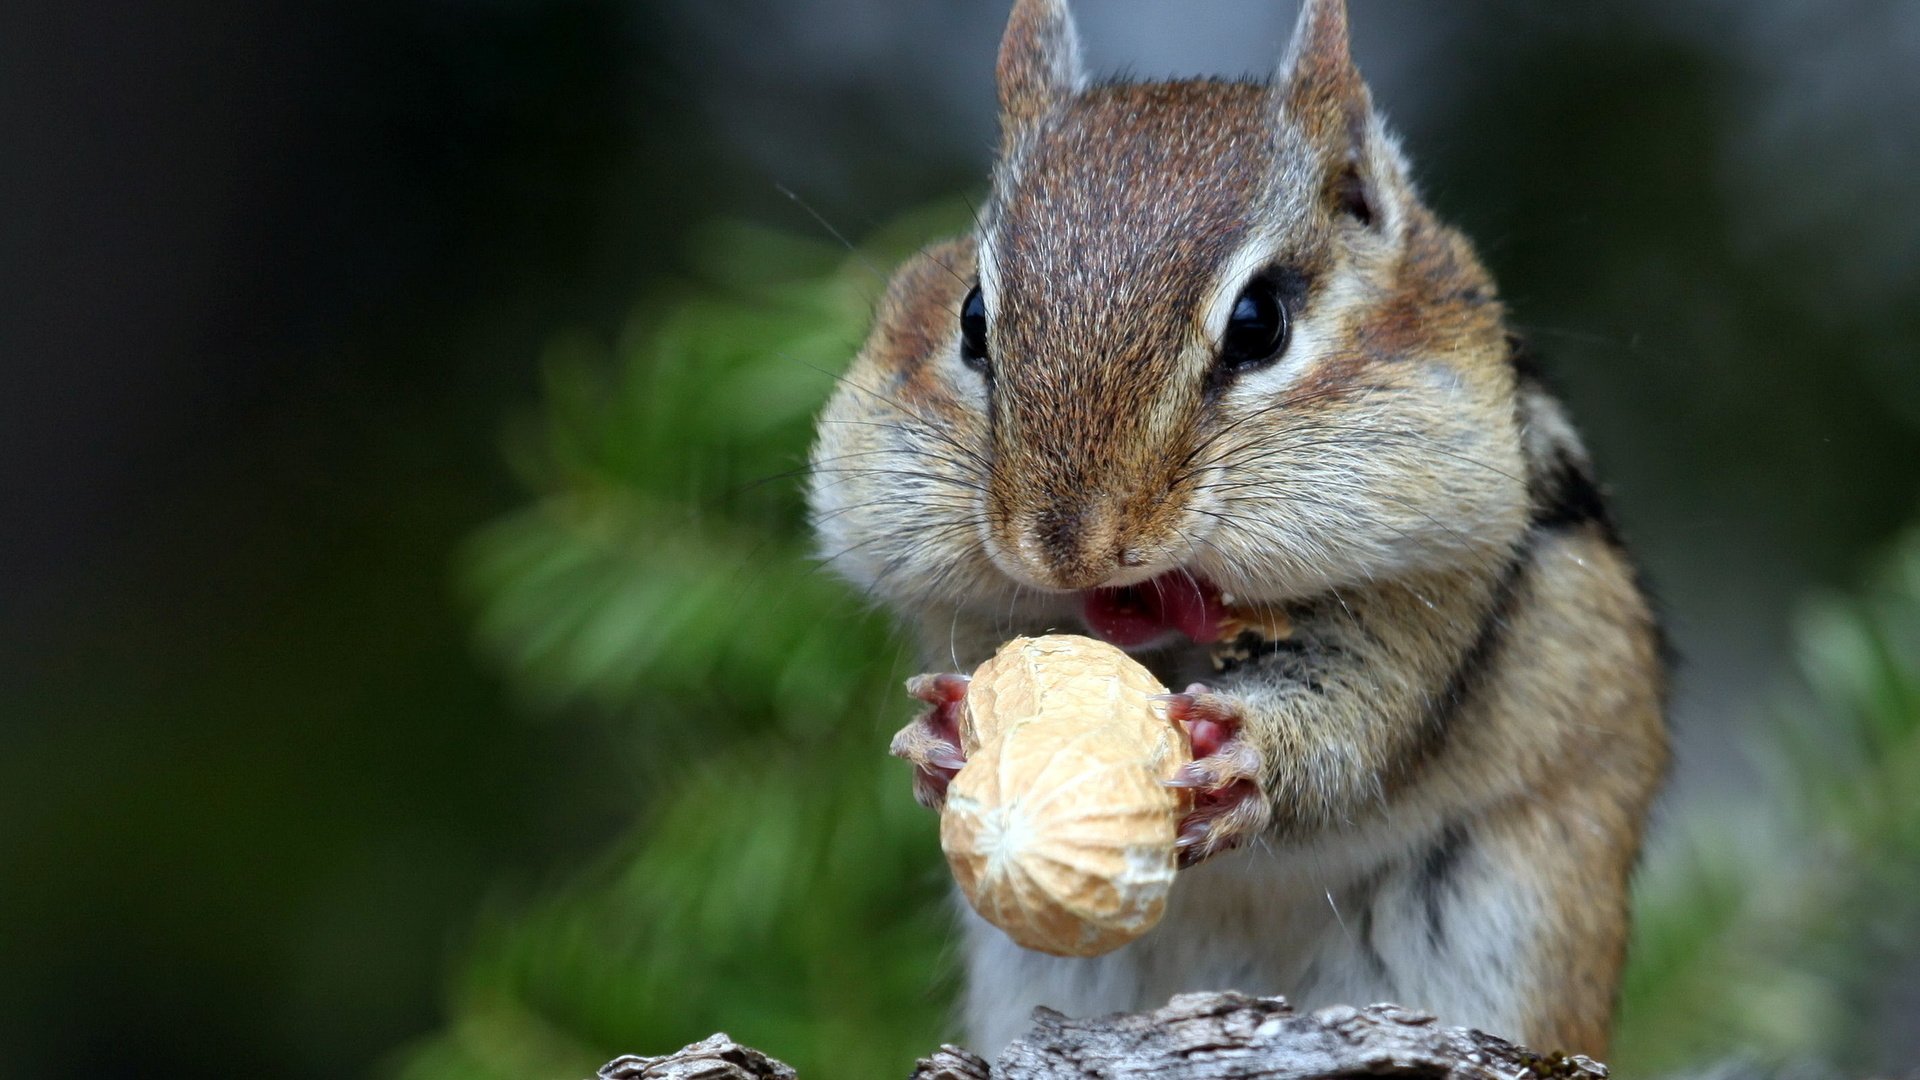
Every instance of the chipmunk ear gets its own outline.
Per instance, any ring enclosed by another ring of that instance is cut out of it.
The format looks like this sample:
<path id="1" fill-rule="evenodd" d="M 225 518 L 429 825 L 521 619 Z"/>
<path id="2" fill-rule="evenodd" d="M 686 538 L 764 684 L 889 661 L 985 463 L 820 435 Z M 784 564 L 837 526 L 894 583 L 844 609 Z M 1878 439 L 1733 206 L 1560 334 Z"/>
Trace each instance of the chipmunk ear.
<path id="1" fill-rule="evenodd" d="M 1303 120 L 1318 114 L 1350 113 L 1358 109 L 1363 115 L 1369 107 L 1366 88 L 1351 57 L 1346 0 L 1305 0 L 1288 50 L 1275 83 L 1284 103 Z"/>
<path id="2" fill-rule="evenodd" d="M 997 77 L 1003 139 L 1011 143 L 1084 85 L 1077 35 L 1067 0 L 1017 0 L 1003 39 L 997 63 Z"/>
<path id="3" fill-rule="evenodd" d="M 1377 162 L 1373 142 L 1375 126 L 1370 94 L 1351 56 L 1347 0 L 1304 0 L 1291 44 L 1275 81 L 1276 104 L 1284 122 L 1300 133 L 1319 156 L 1330 163 L 1326 190 L 1332 208 L 1366 225 L 1373 225 L 1379 209 L 1380 185 L 1395 168 L 1393 161 Z"/>

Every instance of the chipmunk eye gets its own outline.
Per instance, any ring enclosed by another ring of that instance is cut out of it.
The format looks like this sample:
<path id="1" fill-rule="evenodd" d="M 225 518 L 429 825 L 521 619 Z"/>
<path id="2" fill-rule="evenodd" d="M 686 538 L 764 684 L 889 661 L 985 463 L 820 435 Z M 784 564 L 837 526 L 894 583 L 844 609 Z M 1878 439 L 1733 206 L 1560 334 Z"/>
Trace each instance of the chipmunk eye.
<path id="1" fill-rule="evenodd" d="M 987 334 L 987 313 L 980 288 L 976 285 L 969 291 L 960 309 L 960 321 L 962 334 L 961 353 L 962 360 L 970 367 L 983 373 L 988 369 Z"/>
<path id="2" fill-rule="evenodd" d="M 1227 323 L 1221 345 L 1220 363 L 1231 372 L 1243 371 L 1271 361 L 1284 350 L 1289 336 L 1290 320 L 1276 282 L 1264 276 L 1251 282 L 1237 298 Z"/>

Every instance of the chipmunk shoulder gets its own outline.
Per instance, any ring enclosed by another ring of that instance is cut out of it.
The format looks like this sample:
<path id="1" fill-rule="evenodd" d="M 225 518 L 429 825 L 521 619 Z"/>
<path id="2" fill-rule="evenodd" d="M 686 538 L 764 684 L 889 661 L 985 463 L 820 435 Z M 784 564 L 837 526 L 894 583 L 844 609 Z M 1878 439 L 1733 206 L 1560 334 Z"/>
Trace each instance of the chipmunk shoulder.
<path id="1" fill-rule="evenodd" d="M 831 566 L 917 632 L 928 668 L 968 671 L 1015 633 L 1091 632 L 1129 648 L 1180 694 L 1171 709 L 1194 737 L 1196 802 L 1179 835 L 1184 867 L 1162 924 L 1142 939 L 1099 959 L 1064 959 L 1026 952 L 965 913 L 966 1021 L 976 1048 L 991 1052 L 1024 1029 L 1034 1004 L 1078 1014 L 1156 1007 L 1176 992 L 1229 989 L 1286 996 L 1303 1006 L 1392 1000 L 1546 1049 L 1604 1054 L 1625 952 L 1630 877 L 1666 758 L 1662 636 L 1576 432 L 1540 380 L 1471 244 L 1425 207 L 1350 55 L 1345 0 L 1309 0 L 1271 82 L 1094 82 L 1084 75 L 1067 0 L 1017 0 L 997 64 L 1002 137 L 991 193 L 974 234 L 930 247 L 896 271 L 864 348 L 820 418 L 808 496 L 821 548 Z M 921 679 L 929 706 L 896 741 L 922 801 L 937 806 L 961 756 L 951 725 L 955 679 Z M 1287 634 L 1219 630 L 1226 611 L 1267 613 Z"/>

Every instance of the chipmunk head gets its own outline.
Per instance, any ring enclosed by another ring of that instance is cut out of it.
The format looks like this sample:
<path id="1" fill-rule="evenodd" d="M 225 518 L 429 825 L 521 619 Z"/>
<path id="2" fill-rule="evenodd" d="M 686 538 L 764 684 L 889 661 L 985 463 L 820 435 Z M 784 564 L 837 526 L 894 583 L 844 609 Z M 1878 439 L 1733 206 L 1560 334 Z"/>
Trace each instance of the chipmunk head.
<path id="1" fill-rule="evenodd" d="M 966 593 L 985 572 L 1031 589 L 1066 591 L 1125 586 L 1179 570 L 1249 596 L 1274 598 L 1375 575 L 1517 530 L 1525 514 L 1503 329 L 1492 286 L 1465 243 L 1423 209 L 1349 54 L 1345 0 L 1306 0 L 1292 43 L 1271 82 L 1091 83 L 1083 73 L 1067 0 L 1018 0 L 998 57 L 1002 142 L 991 195 L 975 237 L 908 266 L 897 279 L 854 377 L 885 388 L 891 406 L 867 401 L 937 452 L 916 471 L 953 476 L 952 504 L 969 507 L 968 526 L 939 542 L 942 583 Z"/>

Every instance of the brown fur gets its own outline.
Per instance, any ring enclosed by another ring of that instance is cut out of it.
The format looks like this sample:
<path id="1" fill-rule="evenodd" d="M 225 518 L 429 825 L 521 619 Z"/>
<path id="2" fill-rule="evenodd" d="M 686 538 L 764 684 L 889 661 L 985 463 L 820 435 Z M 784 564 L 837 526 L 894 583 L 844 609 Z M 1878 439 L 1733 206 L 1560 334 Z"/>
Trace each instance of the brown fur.
<path id="1" fill-rule="evenodd" d="M 1602 1053 L 1624 952 L 1628 878 L 1665 756 L 1660 638 L 1577 439 L 1558 406 L 1519 368 L 1496 289 L 1465 240 L 1426 211 L 1348 56 L 1344 4 L 1311 0 L 1274 85 L 1201 82 L 1087 86 L 1063 0 L 1019 0 L 999 60 L 1004 139 L 992 197 L 977 235 L 931 249 L 898 271 L 867 343 L 821 420 L 810 500 L 829 561 L 919 629 L 929 663 L 967 671 L 1012 633 L 1079 628 L 1079 590 L 1182 570 L 1208 577 L 1244 603 L 1284 609 L 1296 634 L 1212 672 L 1204 649 L 1168 646 L 1143 657 L 1171 686 L 1207 678 L 1206 705 L 1239 726 L 1238 738 L 1200 770 L 1218 788 L 1249 783 L 1260 793 L 1206 824 L 1209 861 L 1186 873 L 1160 930 L 1100 961 L 1061 961 L 1024 954 L 970 922 L 970 1019 L 986 1050 L 1036 1002 L 1078 1011 L 1155 1005 L 1172 991 L 1235 988 L 1302 998 L 1391 997 L 1546 1048 Z M 1271 368 L 1223 375 L 1210 321 L 1258 268 L 1277 267 L 1293 285 L 1294 340 Z M 987 374 L 960 361 L 958 308 L 976 278 L 989 308 Z"/>
<path id="2" fill-rule="evenodd" d="M 1243 241 L 1273 151 L 1265 88 L 1214 83 L 1100 87 L 1077 97 L 1049 118 L 1011 186 L 997 202 L 992 226 L 1001 276 L 1028 286 L 1004 292 L 993 324 L 992 351 L 1010 361 L 995 368 L 995 456 L 988 519 L 1003 547 L 1018 549 L 1018 533 L 1046 521 L 1053 530 L 1055 564 L 1032 568 L 1044 584 L 1082 588 L 1105 579 L 1125 554 L 1113 541 L 1122 536 L 1143 544 L 1164 538 L 1170 524 L 1159 514 L 1175 463 L 1192 449 L 1204 385 L 1180 346 L 1192 333 L 1192 312 L 1215 267 Z M 1196 132 L 1188 122 L 1194 114 L 1210 117 L 1210 128 Z"/>

